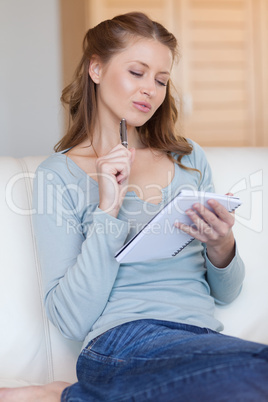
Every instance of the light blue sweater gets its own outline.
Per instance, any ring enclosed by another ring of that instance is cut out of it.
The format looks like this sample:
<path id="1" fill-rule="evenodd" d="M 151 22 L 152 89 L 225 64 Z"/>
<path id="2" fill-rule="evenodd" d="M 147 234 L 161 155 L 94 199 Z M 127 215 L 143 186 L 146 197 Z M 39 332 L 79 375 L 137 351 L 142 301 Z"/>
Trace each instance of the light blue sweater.
<path id="1" fill-rule="evenodd" d="M 49 318 L 65 337 L 86 342 L 105 331 L 124 322 L 146 318 L 174 321 L 209 328 L 220 331 L 224 326 L 214 318 L 215 301 L 222 304 L 230 303 L 239 295 L 244 277 L 244 265 L 236 249 L 236 254 L 230 265 L 223 269 L 219 269 L 212 265 L 206 256 L 205 247 L 196 239 L 175 257 L 132 264 L 120 264 L 113 258 L 117 250 L 130 238 L 170 199 L 183 188 L 213 191 L 211 171 L 202 148 L 193 142 L 194 149 L 191 155 L 183 157 L 182 162 L 185 166 L 198 168 L 202 174 L 201 180 L 198 172 L 182 169 L 175 163 L 175 174 L 170 184 L 162 190 L 162 202 L 157 205 L 143 201 L 133 192 L 128 192 L 117 218 L 113 218 L 98 208 L 99 199 L 97 182 L 90 177 L 62 152 L 54 154 L 44 161 L 37 170 L 34 182 L 33 205 L 35 212 L 33 216 L 34 227 L 43 278 L 46 310 Z"/>

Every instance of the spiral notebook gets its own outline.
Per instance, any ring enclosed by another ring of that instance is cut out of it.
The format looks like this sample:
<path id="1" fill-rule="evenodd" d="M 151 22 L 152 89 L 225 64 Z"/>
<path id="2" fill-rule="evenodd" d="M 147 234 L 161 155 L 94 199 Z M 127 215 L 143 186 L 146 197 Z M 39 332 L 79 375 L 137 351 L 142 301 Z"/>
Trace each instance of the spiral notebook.
<path id="1" fill-rule="evenodd" d="M 175 197 L 156 214 L 144 227 L 115 254 L 116 260 L 121 263 L 128 263 L 144 261 L 154 259 L 158 259 L 174 257 L 190 243 L 194 238 L 174 226 L 174 222 L 178 221 L 189 225 L 193 224 L 191 220 L 184 212 L 197 202 L 201 203 L 211 210 L 207 202 L 210 199 L 215 199 L 220 203 L 230 212 L 234 210 L 241 205 L 241 200 L 237 197 L 206 192 L 202 192 L 187 190 L 183 190 Z"/>

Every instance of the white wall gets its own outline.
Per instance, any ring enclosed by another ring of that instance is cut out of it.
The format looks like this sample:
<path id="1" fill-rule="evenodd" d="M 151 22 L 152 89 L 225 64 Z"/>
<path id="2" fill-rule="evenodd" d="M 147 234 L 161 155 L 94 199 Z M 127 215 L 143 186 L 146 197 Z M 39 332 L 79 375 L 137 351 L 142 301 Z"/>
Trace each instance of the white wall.
<path id="1" fill-rule="evenodd" d="M 63 126 L 63 113 L 59 98 L 61 93 L 61 54 L 60 31 L 60 14 L 58 0 L 0 0 L 0 156 L 11 156 L 18 157 L 30 155 L 46 155 L 53 152 L 53 146 L 61 138 Z"/>

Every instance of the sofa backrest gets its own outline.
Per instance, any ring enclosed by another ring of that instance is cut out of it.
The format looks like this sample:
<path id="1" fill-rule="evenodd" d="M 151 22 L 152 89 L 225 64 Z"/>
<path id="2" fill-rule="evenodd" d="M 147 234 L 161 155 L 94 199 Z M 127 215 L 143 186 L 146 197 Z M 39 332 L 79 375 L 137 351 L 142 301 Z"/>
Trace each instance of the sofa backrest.
<path id="1" fill-rule="evenodd" d="M 239 148 L 212 147 L 205 149 L 206 154 L 212 168 L 215 186 L 215 190 L 220 193 L 232 192 L 241 198 L 243 204 L 236 211 L 236 221 L 234 230 L 239 251 L 245 263 L 246 269 L 246 275 L 242 291 L 238 298 L 230 305 L 226 307 L 216 307 L 216 315 L 219 320 L 224 323 L 224 333 L 254 341 L 268 344 L 268 261 L 267 257 L 268 241 L 268 148 L 249 147 Z"/>

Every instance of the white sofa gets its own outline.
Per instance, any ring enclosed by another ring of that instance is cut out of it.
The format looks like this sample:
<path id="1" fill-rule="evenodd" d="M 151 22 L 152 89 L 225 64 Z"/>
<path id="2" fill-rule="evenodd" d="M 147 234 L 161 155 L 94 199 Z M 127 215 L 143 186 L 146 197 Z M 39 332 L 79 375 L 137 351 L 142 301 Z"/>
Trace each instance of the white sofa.
<path id="1" fill-rule="evenodd" d="M 80 343 L 64 339 L 46 317 L 42 302 L 42 286 L 40 272 L 31 223 L 31 202 L 32 180 L 36 167 L 45 157 L 28 157 L 20 159 L 0 157 L 0 209 L 1 213 L 0 236 L 1 251 L 0 256 L 0 326 L 0 386 L 15 386 L 31 384 L 41 384 L 56 380 L 75 382 L 76 378 L 75 371 L 76 360 L 81 347 Z M 226 307 L 216 307 L 216 315 L 225 325 L 224 332 L 250 340 L 268 344 L 268 264 L 267 260 L 268 238 L 268 148 L 205 148 L 214 173 L 214 180 L 217 192 L 221 193 L 232 192 L 240 196 L 244 204 L 236 212 L 235 232 L 240 253 L 245 261 L 247 274 L 243 289 L 238 299 Z"/>

